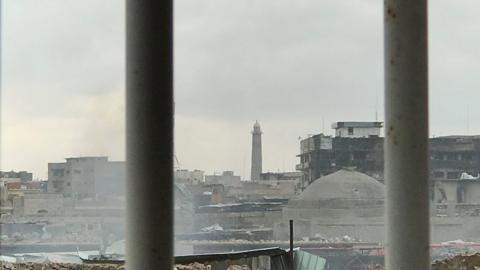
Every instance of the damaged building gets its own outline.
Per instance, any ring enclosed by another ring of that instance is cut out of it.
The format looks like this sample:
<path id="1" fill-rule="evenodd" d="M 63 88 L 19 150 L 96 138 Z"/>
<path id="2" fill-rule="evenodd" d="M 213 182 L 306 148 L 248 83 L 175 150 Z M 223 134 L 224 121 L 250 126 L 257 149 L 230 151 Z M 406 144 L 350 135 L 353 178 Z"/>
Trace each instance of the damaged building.
<path id="1" fill-rule="evenodd" d="M 327 175 L 345 167 L 355 167 L 357 170 L 381 180 L 383 177 L 383 139 L 380 135 L 383 122 L 337 122 L 331 125 L 335 132 L 335 137 L 328 136 L 323 134 L 314 135 L 300 141 L 300 162 L 295 168 L 303 173 L 302 183 L 305 188 L 316 179 L 324 175 Z"/>
<path id="2" fill-rule="evenodd" d="M 302 173 L 302 188 L 306 187 L 319 177 L 330 174 L 342 168 L 351 167 L 376 179 L 383 182 L 384 178 L 383 170 L 384 164 L 383 147 L 384 139 L 381 135 L 382 122 L 336 122 L 332 126 L 335 131 L 335 137 L 319 134 L 311 136 L 300 141 L 300 154 L 298 155 L 300 162 L 295 168 Z M 480 136 L 443 136 L 429 139 L 430 173 L 431 199 L 438 202 L 454 201 L 458 203 L 477 203 L 478 200 L 467 194 L 466 187 L 473 189 L 474 182 L 467 184 L 468 181 L 459 181 L 464 173 L 476 177 L 480 175 Z"/>
<path id="3" fill-rule="evenodd" d="M 453 202 L 463 204 L 480 204 L 480 198 L 477 194 L 480 189 L 479 183 L 480 163 L 480 136 L 446 136 L 442 137 L 431 138 L 429 143 L 430 151 L 430 172 L 432 191 L 432 200 L 439 203 Z"/>

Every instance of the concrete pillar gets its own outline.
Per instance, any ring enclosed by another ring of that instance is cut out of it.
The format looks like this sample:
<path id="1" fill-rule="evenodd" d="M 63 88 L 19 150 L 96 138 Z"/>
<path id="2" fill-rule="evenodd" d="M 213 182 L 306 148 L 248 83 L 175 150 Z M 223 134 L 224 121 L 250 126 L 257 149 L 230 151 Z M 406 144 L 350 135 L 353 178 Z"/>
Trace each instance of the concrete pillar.
<path id="1" fill-rule="evenodd" d="M 126 0 L 126 55 L 127 117 L 127 259 L 127 269 L 132 270 L 157 269 L 172 269 L 173 225 L 173 89 L 173 8 L 171 0 L 160 1 L 152 0 Z"/>
<path id="2" fill-rule="evenodd" d="M 427 27 L 427 0 L 386 0 L 384 8 L 385 46 L 385 110 L 386 114 L 385 159 L 386 205 L 387 223 L 386 269 L 421 270 L 430 269 L 429 244 L 429 236 L 430 226 L 429 222 L 428 157 L 428 86 Z"/>

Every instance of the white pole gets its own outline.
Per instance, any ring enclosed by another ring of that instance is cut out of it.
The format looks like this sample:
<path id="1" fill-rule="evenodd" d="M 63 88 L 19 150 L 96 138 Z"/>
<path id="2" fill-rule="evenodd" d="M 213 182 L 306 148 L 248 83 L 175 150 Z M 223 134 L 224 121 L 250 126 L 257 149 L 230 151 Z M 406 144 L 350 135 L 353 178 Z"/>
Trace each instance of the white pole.
<path id="1" fill-rule="evenodd" d="M 387 189 L 386 202 L 387 223 L 386 270 L 424 270 L 430 268 L 429 244 L 430 235 L 429 213 L 428 162 L 428 69 L 427 0 L 386 0 L 384 8 L 385 34 L 385 107 L 386 119 L 385 134 L 385 180 Z"/>

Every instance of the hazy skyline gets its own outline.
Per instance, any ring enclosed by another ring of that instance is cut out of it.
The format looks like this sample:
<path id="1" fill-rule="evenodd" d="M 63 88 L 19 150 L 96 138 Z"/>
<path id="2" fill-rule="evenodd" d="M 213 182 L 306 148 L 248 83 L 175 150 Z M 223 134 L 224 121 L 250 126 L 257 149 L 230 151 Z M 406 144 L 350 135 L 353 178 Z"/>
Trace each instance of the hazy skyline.
<path id="1" fill-rule="evenodd" d="M 256 119 L 261 123 L 263 133 L 263 171 L 293 170 L 298 160 L 299 138 L 324 131 L 331 135 L 330 124 L 335 121 L 374 121 L 377 107 L 379 120 L 383 121 L 383 47 L 382 2 L 371 0 L 337 1 L 303 1 L 294 3 L 284 0 L 248 1 L 236 2 L 213 0 L 205 1 L 175 0 L 175 152 L 181 168 L 205 170 L 208 174 L 229 169 L 248 178 L 250 171 L 251 130 Z M 123 1 L 20 0 L 2 2 L 3 41 L 1 111 L 1 170 L 31 170 L 36 177 L 46 178 L 48 162 L 61 162 L 68 156 L 108 155 L 112 161 L 125 159 L 124 108 L 124 5 Z M 479 98 L 480 81 L 477 77 L 480 55 L 475 28 L 480 22 L 475 12 L 480 4 L 472 0 L 459 2 L 439 0 L 430 3 L 430 130 L 432 135 L 465 134 L 480 134 L 480 126 L 476 124 L 480 111 L 473 103 Z"/>

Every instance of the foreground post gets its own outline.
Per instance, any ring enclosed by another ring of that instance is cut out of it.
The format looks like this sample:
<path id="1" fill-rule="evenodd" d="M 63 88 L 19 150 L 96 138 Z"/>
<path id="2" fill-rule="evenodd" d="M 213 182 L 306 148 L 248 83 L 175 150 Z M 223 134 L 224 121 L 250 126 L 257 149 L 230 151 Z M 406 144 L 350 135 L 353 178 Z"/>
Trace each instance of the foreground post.
<path id="1" fill-rule="evenodd" d="M 290 232 L 289 239 L 289 244 L 290 260 L 292 265 L 292 269 L 293 269 L 294 263 L 294 259 L 293 242 L 293 237 L 294 239 L 293 232 L 293 220 L 289 220 L 289 234 Z"/>
<path id="2" fill-rule="evenodd" d="M 173 191 L 172 187 L 173 177 L 173 91 L 172 87 L 173 75 L 172 36 L 172 1 L 140 0 L 126 0 L 127 66 L 126 76 L 127 92 L 127 229 L 127 269 L 132 270 L 157 269 L 172 269 L 173 211 Z"/>
<path id="3" fill-rule="evenodd" d="M 386 269 L 391 270 L 399 269 L 418 270 L 429 269 L 430 262 L 429 251 L 429 231 L 428 154 L 428 68 L 427 45 L 427 0 L 386 0 L 384 9 L 385 29 L 385 102 L 386 121 L 385 130 L 385 178 L 387 190 L 386 198 L 387 228 Z"/>

